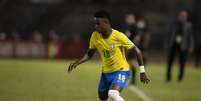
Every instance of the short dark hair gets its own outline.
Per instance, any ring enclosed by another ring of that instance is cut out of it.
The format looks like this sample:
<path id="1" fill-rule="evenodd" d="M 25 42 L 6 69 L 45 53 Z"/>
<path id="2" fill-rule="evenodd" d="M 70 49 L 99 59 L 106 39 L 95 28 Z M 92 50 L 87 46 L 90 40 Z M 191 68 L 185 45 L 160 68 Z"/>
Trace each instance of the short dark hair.
<path id="1" fill-rule="evenodd" d="M 111 20 L 110 14 L 106 11 L 104 10 L 100 10 L 100 11 L 95 12 L 94 17 L 99 18 L 105 18 L 109 20 L 110 22 Z"/>

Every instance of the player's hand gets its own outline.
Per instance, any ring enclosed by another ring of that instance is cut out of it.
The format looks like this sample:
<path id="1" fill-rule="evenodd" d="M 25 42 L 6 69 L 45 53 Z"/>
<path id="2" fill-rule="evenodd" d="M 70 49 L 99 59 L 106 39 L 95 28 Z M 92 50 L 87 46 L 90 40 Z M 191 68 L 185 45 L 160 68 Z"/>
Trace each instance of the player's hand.
<path id="1" fill-rule="evenodd" d="M 147 84 L 151 81 L 147 78 L 147 77 L 145 73 L 140 73 L 140 79 L 142 83 Z"/>
<path id="2" fill-rule="evenodd" d="M 74 62 L 70 64 L 68 68 L 68 72 L 70 72 L 74 69 L 79 65 L 78 62 Z"/>

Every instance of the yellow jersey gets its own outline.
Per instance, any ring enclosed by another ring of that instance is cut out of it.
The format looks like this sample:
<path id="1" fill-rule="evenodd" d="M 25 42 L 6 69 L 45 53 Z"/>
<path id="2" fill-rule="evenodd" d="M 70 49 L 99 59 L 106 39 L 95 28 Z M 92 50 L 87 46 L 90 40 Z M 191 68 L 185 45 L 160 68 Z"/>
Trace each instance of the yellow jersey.
<path id="1" fill-rule="evenodd" d="M 112 29 L 112 32 L 108 38 L 104 39 L 102 36 L 102 34 L 96 31 L 93 32 L 91 37 L 90 40 L 89 49 L 97 49 L 101 57 L 102 63 L 102 72 L 106 73 L 120 70 L 121 71 L 128 71 L 130 67 L 126 59 L 125 52 L 126 50 L 131 48 L 135 46 L 133 42 L 129 40 L 127 36 L 121 32 L 118 31 L 114 29 Z"/>

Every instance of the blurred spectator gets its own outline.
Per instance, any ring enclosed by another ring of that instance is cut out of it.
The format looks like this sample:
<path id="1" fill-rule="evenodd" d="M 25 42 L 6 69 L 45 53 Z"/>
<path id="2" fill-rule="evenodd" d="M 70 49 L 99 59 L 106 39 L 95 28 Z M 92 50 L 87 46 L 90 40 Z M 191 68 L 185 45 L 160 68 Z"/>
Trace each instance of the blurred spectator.
<path id="1" fill-rule="evenodd" d="M 11 57 L 13 54 L 12 50 L 13 52 L 13 47 L 12 42 L 11 42 L 7 40 L 8 38 L 7 34 L 5 32 L 1 32 L 0 35 L 0 57 Z"/>
<path id="2" fill-rule="evenodd" d="M 140 40 L 139 29 L 138 29 L 136 21 L 136 18 L 134 14 L 130 13 L 131 14 L 128 14 L 125 16 L 126 28 L 125 34 L 127 35 L 129 39 L 135 43 L 135 45 L 137 45 L 138 47 Z M 131 80 L 131 84 L 136 84 L 136 72 L 135 57 L 135 53 L 131 52 L 127 55 L 127 56 L 129 63 L 131 67 L 132 75 Z"/>
<path id="3" fill-rule="evenodd" d="M 182 11 L 180 11 L 178 15 L 178 19 L 171 28 L 168 36 L 169 38 L 168 42 L 169 50 L 168 54 L 167 69 L 167 75 L 166 79 L 167 81 L 171 81 L 171 77 L 172 65 L 176 55 L 177 53 L 179 56 L 179 70 L 178 81 L 182 81 L 184 76 L 184 74 L 185 64 L 187 59 L 188 53 L 192 52 L 193 46 L 193 42 L 192 26 L 190 22 L 188 20 L 188 12 L 184 10 Z"/>
<path id="4" fill-rule="evenodd" d="M 35 31 L 32 33 L 33 37 L 33 41 L 36 42 L 40 43 L 43 42 L 43 38 L 40 32 L 39 31 Z"/>
<path id="5" fill-rule="evenodd" d="M 136 45 L 139 44 L 140 37 L 139 36 L 139 32 L 138 34 L 139 28 L 138 30 L 136 18 L 134 14 L 127 14 L 125 19 L 126 25 L 126 29 L 125 33 L 129 38 L 129 39 L 133 41 Z"/>
<path id="6" fill-rule="evenodd" d="M 63 55 L 60 57 L 67 58 L 78 58 L 82 56 L 84 54 L 85 50 L 85 42 L 81 39 L 80 35 L 76 34 L 75 33 L 72 38 L 64 42 L 62 46 L 62 51 L 61 55 Z"/>
<path id="7" fill-rule="evenodd" d="M 18 33 L 19 32 L 14 31 L 13 33 L 12 31 L 12 38 L 10 38 L 14 41 L 20 41 L 20 37 Z"/>
<path id="8" fill-rule="evenodd" d="M 13 57 L 16 58 L 16 52 L 18 44 L 20 41 L 20 37 L 17 31 L 13 31 L 11 35 L 11 39 L 13 44 Z"/>
<path id="9" fill-rule="evenodd" d="M 38 57 L 36 58 L 41 57 L 45 57 L 46 56 L 46 52 L 44 51 L 46 51 L 45 46 L 43 41 L 43 37 L 41 33 L 40 32 L 36 30 L 37 31 L 35 31 L 32 33 L 33 39 L 30 43 L 30 48 L 29 46 L 31 56 L 34 57 Z"/>
<path id="10" fill-rule="evenodd" d="M 61 41 L 60 42 L 59 37 L 57 33 L 53 30 L 51 30 L 50 32 L 49 30 L 48 37 L 49 35 L 48 46 L 48 58 L 58 58 L 59 52 Z"/>
<path id="11" fill-rule="evenodd" d="M 137 22 L 137 26 L 139 30 L 139 33 L 138 31 L 140 38 L 139 45 L 138 46 L 143 54 L 143 60 L 145 64 L 147 64 L 146 49 L 148 48 L 150 36 L 147 30 L 148 30 L 147 27 L 147 26 L 146 22 L 142 19 Z"/>
<path id="12" fill-rule="evenodd" d="M 59 40 L 59 35 L 55 32 L 57 31 L 51 30 L 50 30 L 48 34 L 49 38 L 49 41 L 56 42 L 60 41 Z"/>

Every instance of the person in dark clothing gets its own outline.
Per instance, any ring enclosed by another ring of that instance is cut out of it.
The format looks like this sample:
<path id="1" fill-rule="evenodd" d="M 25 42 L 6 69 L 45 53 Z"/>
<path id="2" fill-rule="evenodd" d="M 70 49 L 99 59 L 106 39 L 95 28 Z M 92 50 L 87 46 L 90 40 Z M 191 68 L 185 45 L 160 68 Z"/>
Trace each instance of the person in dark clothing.
<path id="1" fill-rule="evenodd" d="M 130 13 L 131 14 L 127 14 L 125 17 L 126 27 L 126 29 L 125 33 L 132 42 L 135 43 L 136 46 L 139 46 L 140 38 L 138 31 L 139 31 L 139 30 L 136 23 L 136 19 L 134 14 Z M 128 54 L 127 53 L 127 58 L 131 67 L 132 74 L 131 77 L 131 84 L 136 84 L 136 73 L 137 75 L 136 70 L 136 66 L 134 62 L 135 58 L 135 53 L 131 52 Z"/>
<path id="2" fill-rule="evenodd" d="M 169 48 L 167 64 L 167 70 L 166 79 L 167 81 L 171 81 L 171 73 L 173 62 L 177 53 L 179 56 L 179 70 L 178 81 L 182 81 L 184 76 L 185 63 L 186 63 L 187 58 L 188 54 L 192 52 L 193 46 L 192 28 L 191 28 L 192 26 L 190 22 L 188 22 L 188 15 L 187 11 L 184 11 L 184 10 L 180 12 L 179 11 L 178 20 L 173 26 L 170 27 L 173 27 L 168 34 L 171 34 L 167 36 L 171 37 L 169 39 L 169 40 L 168 44 Z"/>
<path id="3" fill-rule="evenodd" d="M 147 57 L 146 53 L 147 55 L 147 51 L 149 44 L 150 36 L 147 28 L 147 24 L 146 24 L 145 20 L 141 19 L 137 22 L 138 31 L 139 29 L 138 33 L 140 37 L 140 40 L 138 46 L 141 50 L 143 54 L 143 59 L 146 66 L 147 63 Z"/>

